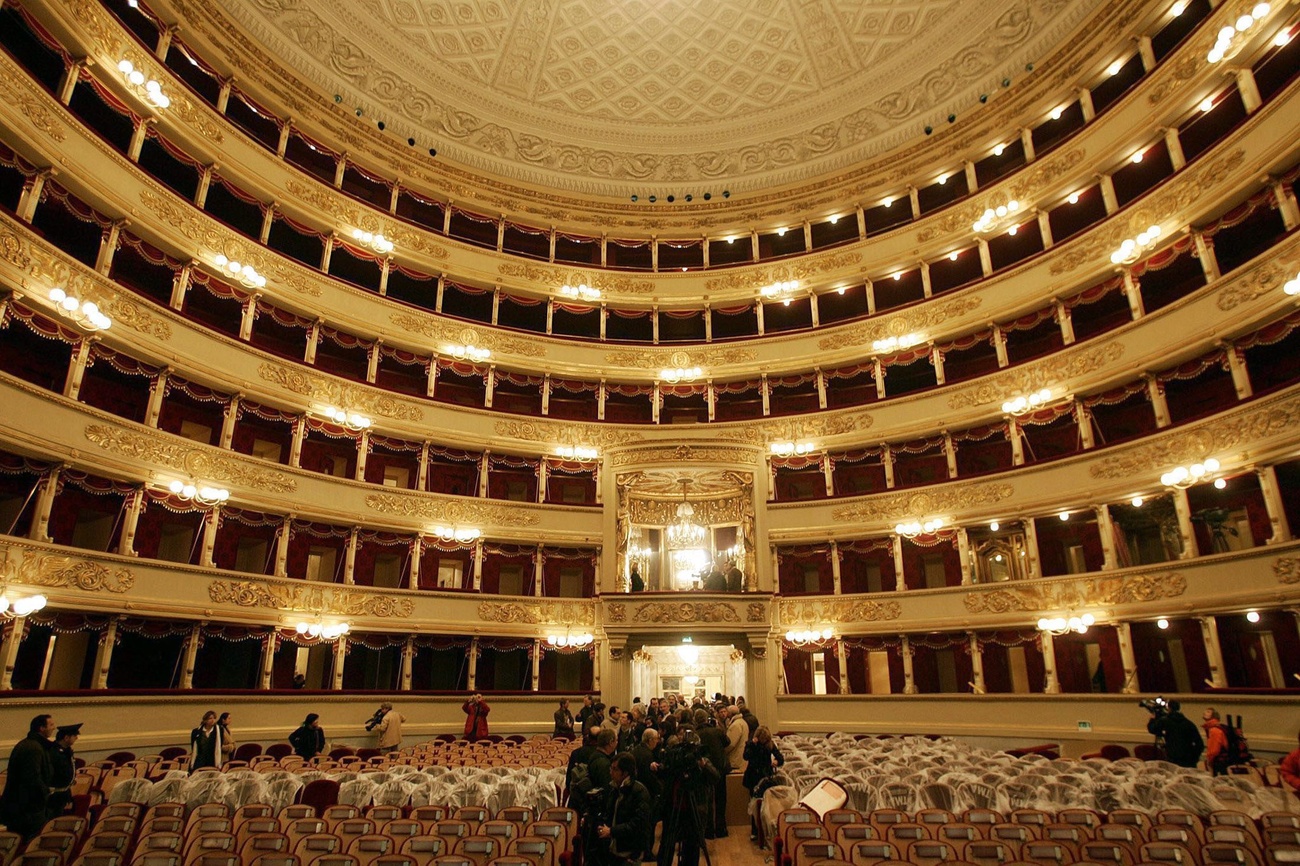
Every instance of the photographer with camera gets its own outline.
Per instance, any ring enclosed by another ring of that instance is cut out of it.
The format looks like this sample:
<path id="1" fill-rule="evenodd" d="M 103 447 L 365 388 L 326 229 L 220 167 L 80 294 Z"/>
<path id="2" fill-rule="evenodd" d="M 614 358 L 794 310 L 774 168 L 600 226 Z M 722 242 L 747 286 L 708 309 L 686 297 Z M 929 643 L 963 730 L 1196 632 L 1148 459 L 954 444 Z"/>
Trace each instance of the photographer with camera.
<path id="1" fill-rule="evenodd" d="M 1167 760 L 1182 767 L 1192 768 L 1197 767 L 1204 744 L 1197 726 L 1180 712 L 1180 704 L 1177 700 L 1167 702 L 1161 697 L 1151 700 L 1143 700 L 1138 703 L 1152 715 L 1146 729 L 1155 737 L 1157 746 L 1162 746 Z"/>
<path id="2" fill-rule="evenodd" d="M 491 709 L 483 699 L 481 694 L 475 693 L 463 704 L 462 709 L 467 716 L 464 731 L 465 740 L 473 742 L 487 737 L 489 733 L 487 717 Z"/>
<path id="3" fill-rule="evenodd" d="M 401 726 L 405 719 L 403 715 L 395 711 L 390 702 L 383 702 L 372 717 L 366 724 L 366 731 L 378 731 L 378 748 L 385 751 L 390 751 L 400 748 L 402 736 Z"/>
<path id="4" fill-rule="evenodd" d="M 712 830 L 711 791 L 722 777 L 708 757 L 699 737 L 691 727 L 682 727 L 680 741 L 666 750 L 661 775 L 663 787 L 663 828 L 660 840 L 658 866 L 672 866 L 675 855 L 679 866 L 698 866 L 700 853 L 703 848 L 706 863 L 711 865 L 705 841 L 706 829 Z"/>
<path id="5" fill-rule="evenodd" d="M 607 820 L 598 824 L 595 836 L 608 843 L 608 858 L 606 862 L 612 866 L 632 866 L 640 863 L 650 821 L 651 799 L 646 787 L 636 779 L 636 759 L 625 752 L 618 755 L 610 765 L 611 783 L 604 810 Z"/>

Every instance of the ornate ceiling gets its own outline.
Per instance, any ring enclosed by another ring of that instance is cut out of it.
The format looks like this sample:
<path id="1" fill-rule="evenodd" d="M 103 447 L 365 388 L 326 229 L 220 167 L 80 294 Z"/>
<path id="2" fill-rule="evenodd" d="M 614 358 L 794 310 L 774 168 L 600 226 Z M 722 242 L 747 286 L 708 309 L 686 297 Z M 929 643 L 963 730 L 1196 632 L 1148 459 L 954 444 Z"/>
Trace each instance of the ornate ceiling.
<path id="1" fill-rule="evenodd" d="M 923 126 L 977 107 L 980 94 L 997 94 L 1003 79 L 1022 80 L 1025 67 L 1071 39 L 1102 0 L 559 0 L 223 0 L 219 8 L 302 79 L 386 125 L 389 132 L 435 146 L 442 157 L 490 174 L 553 189 L 616 197 L 752 190 L 814 178 L 923 135 Z"/>

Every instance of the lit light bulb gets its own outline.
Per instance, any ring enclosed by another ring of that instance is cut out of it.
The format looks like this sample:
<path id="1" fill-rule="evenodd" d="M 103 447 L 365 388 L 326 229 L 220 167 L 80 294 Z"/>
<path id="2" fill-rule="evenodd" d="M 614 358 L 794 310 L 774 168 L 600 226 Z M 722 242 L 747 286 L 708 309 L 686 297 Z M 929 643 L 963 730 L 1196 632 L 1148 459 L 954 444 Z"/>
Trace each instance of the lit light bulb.
<path id="1" fill-rule="evenodd" d="M 998 521 L 994 521 L 989 524 L 990 530 L 995 532 L 1000 529 L 1000 524 Z"/>
<path id="2" fill-rule="evenodd" d="M 1261 618 L 1260 614 L 1256 611 L 1251 610 L 1246 614 L 1246 618 L 1249 622 L 1254 623 L 1258 623 Z"/>
<path id="3" fill-rule="evenodd" d="M 1168 629 L 1169 625 L 1169 621 L 1165 618 L 1161 618 L 1157 620 L 1157 627 L 1162 630 Z"/>
<path id="4" fill-rule="evenodd" d="M 1144 499 L 1140 496 L 1135 496 L 1131 501 L 1132 507 L 1141 507 L 1144 503 Z"/>

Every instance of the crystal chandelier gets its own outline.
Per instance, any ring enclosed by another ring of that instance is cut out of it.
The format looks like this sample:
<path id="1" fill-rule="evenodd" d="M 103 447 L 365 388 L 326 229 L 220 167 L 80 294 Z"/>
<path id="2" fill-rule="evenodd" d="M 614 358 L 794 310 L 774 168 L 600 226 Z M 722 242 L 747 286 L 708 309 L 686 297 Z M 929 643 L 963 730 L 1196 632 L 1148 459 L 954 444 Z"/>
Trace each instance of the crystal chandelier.
<path id="1" fill-rule="evenodd" d="M 667 528 L 667 536 L 669 547 L 673 549 L 687 549 L 700 547 L 704 542 L 706 535 L 706 529 L 694 521 L 694 509 L 686 499 L 686 488 L 690 481 L 683 479 L 683 502 L 677 506 L 675 522 Z"/>

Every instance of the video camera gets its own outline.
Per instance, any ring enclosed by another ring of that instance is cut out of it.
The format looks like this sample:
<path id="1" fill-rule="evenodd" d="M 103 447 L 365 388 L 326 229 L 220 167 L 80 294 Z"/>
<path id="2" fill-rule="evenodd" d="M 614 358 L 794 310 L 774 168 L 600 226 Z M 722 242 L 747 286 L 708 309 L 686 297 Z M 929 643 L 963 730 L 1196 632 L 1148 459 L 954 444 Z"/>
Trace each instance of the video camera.
<path id="1" fill-rule="evenodd" d="M 368 733 L 371 731 L 382 722 L 387 711 L 383 707 L 379 707 L 375 712 L 371 718 L 365 723 L 365 729 Z"/>
<path id="2" fill-rule="evenodd" d="M 701 761 L 706 759 L 706 753 L 697 735 L 691 731 L 683 741 L 667 749 L 663 757 L 663 770 L 665 778 L 670 781 L 677 780 L 688 787 L 704 775 L 700 765 Z"/>
<path id="3" fill-rule="evenodd" d="M 1162 696 L 1151 699 L 1144 699 L 1138 702 L 1139 706 L 1145 709 L 1153 716 L 1158 718 L 1166 715 L 1169 711 L 1169 703 Z"/>

